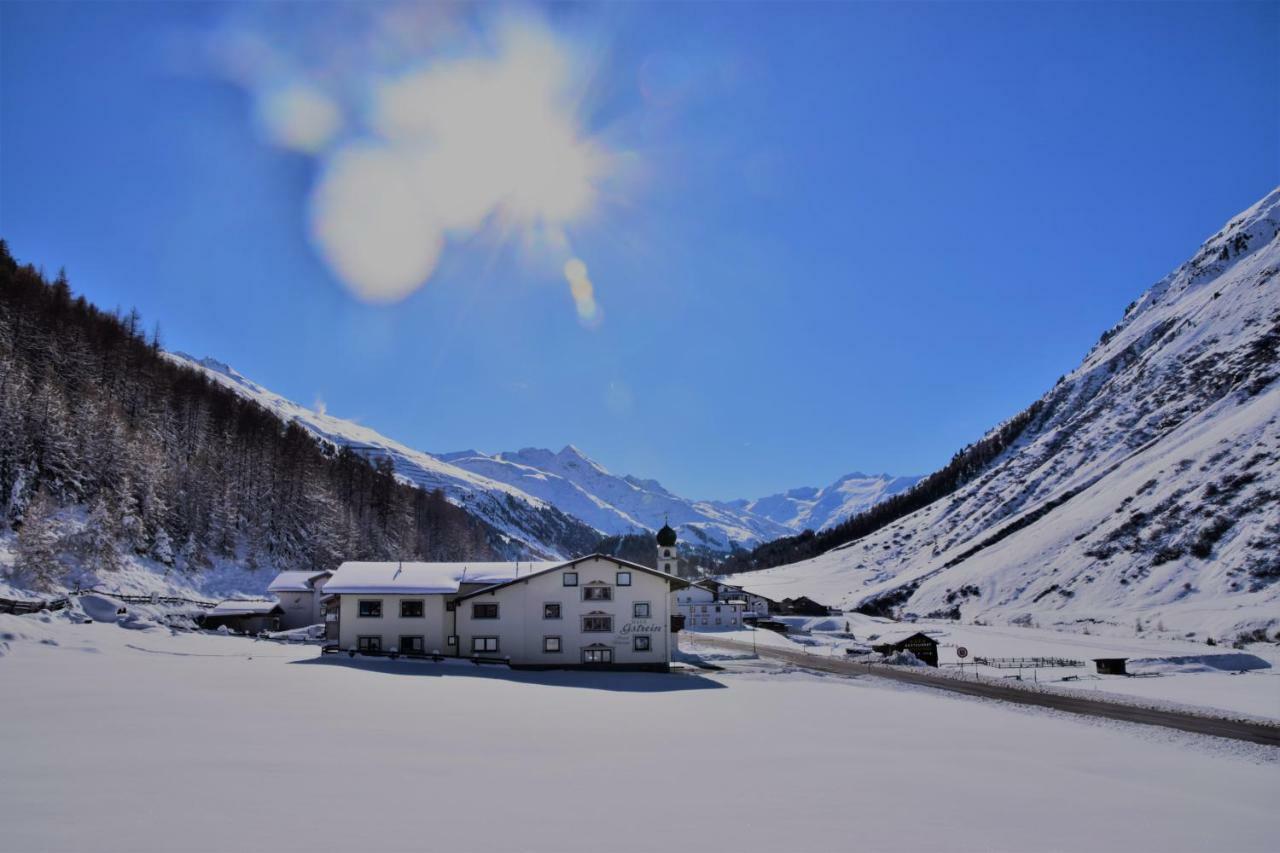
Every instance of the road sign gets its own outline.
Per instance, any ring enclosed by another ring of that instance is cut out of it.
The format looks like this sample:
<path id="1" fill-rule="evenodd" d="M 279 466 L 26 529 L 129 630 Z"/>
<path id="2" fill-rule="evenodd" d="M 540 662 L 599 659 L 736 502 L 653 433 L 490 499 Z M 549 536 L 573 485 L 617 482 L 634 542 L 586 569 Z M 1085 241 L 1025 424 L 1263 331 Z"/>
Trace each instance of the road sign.
<path id="1" fill-rule="evenodd" d="M 957 648 L 956 653 L 958 658 L 962 659 L 968 657 L 968 651 L 966 647 L 961 646 Z"/>

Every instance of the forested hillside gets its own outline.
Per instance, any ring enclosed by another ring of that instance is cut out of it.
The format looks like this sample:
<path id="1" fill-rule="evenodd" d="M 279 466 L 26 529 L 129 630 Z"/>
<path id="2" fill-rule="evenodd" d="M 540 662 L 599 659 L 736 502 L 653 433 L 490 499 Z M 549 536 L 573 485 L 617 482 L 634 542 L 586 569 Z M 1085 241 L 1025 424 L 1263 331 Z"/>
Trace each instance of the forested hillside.
<path id="1" fill-rule="evenodd" d="M 119 569 L 126 555 L 136 555 L 194 579 L 216 563 L 234 562 L 246 569 L 331 568 L 342 558 L 462 559 L 504 557 L 505 542 L 493 529 L 447 501 L 442 493 L 417 489 L 397 481 L 388 463 L 375 466 L 349 451 L 328 447 L 302 428 L 282 420 L 196 371 L 162 357 L 157 333 L 147 337 L 136 311 L 124 316 L 105 312 L 74 295 L 65 274 L 50 281 L 30 265 L 20 267 L 0 240 L 0 539 L 16 531 L 9 582 L 36 590 L 92 581 Z"/>

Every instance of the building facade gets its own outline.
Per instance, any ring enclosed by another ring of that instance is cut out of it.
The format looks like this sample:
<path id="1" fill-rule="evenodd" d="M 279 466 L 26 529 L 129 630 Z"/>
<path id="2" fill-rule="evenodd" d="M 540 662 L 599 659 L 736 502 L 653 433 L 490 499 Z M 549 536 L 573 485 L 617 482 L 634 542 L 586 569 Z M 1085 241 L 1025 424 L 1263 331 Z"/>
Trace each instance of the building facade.
<path id="1" fill-rule="evenodd" d="M 439 655 L 508 661 L 512 666 L 535 668 L 600 667 L 667 669 L 672 650 L 670 598 L 672 586 L 685 584 L 674 577 L 609 556 L 595 555 L 561 563 L 480 564 L 404 563 L 344 563 L 326 586 L 328 636 L 338 650 L 349 652 Z"/>
<path id="2" fill-rule="evenodd" d="M 456 638 L 461 656 L 508 658 L 513 666 L 535 668 L 600 667 L 666 670 L 674 648 L 669 605 L 672 585 L 683 583 L 670 575 L 609 556 L 594 555 L 459 597 L 455 602 Z"/>

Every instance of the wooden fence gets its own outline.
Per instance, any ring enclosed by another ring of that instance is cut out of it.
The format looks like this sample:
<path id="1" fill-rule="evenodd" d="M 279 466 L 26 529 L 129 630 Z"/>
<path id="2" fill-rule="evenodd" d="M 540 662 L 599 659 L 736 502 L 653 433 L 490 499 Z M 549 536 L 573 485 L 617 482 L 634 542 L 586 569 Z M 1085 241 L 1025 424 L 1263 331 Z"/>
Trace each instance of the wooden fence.
<path id="1" fill-rule="evenodd" d="M 140 604 L 160 604 L 172 606 L 187 606 L 210 610 L 217 602 L 172 596 L 156 596 L 121 594 L 92 588 L 74 591 L 71 595 L 99 594 L 125 603 Z M 69 595 L 46 600 L 23 600 L 0 598 L 0 613 L 10 613 L 19 615 L 35 613 L 45 610 L 56 611 L 64 609 L 72 603 Z"/>
<path id="2" fill-rule="evenodd" d="M 1083 661 L 1062 658 L 1048 657 L 1007 658 L 974 656 L 974 663 L 1000 669 L 1049 668 L 1059 667 L 1063 668 L 1082 667 L 1086 665 Z"/>

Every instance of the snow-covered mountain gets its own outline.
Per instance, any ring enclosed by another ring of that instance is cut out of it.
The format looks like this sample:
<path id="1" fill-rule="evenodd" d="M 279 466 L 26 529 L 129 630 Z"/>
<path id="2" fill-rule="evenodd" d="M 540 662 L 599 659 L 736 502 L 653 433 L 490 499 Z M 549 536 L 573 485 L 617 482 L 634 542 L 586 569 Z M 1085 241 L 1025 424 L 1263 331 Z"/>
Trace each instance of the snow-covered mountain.
<path id="1" fill-rule="evenodd" d="M 799 488 L 751 501 L 741 501 L 728 504 L 780 524 L 794 532 L 810 529 L 820 531 L 831 527 L 887 498 L 907 490 L 922 478 L 918 476 L 867 475 L 857 471 L 840 478 L 825 488 Z"/>
<path id="2" fill-rule="evenodd" d="M 530 447 L 516 452 L 487 455 L 474 450 L 442 454 L 439 458 L 474 474 L 499 481 L 541 499 L 582 520 L 606 534 L 627 534 L 659 529 L 666 520 L 677 529 L 684 541 L 727 552 L 733 544 L 748 546 L 794 532 L 784 524 L 756 514 L 738 504 L 691 500 L 672 494 L 656 481 L 613 474 L 570 444 L 558 453 Z"/>
<path id="3" fill-rule="evenodd" d="M 1121 624 L 1155 619 L 1174 629 L 1226 637 L 1237 631 L 1280 627 L 1280 282 L 1280 190 L 1275 190 L 1207 241 L 1193 258 L 1140 296 L 1078 366 L 1044 396 L 1025 430 L 996 460 L 955 492 L 865 537 L 803 562 L 735 577 L 751 588 L 776 597 L 803 594 L 846 608 L 875 605 L 922 615 L 948 615 L 966 619 L 1033 621 L 1082 629 L 1096 619 Z"/>

